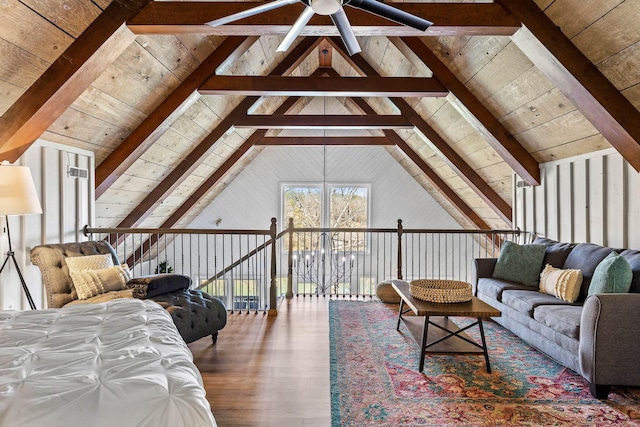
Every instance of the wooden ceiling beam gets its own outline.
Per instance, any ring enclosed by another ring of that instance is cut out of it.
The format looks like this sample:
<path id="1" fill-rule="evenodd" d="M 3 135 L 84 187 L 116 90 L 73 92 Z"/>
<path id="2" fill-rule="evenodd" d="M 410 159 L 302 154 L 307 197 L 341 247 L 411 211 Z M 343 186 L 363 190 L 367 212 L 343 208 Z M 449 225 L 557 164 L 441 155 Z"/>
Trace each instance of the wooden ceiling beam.
<path id="1" fill-rule="evenodd" d="M 266 133 L 266 130 L 257 130 L 244 141 L 177 209 L 163 222 L 159 228 L 170 228 L 174 226 L 211 190 L 252 147 L 258 145 Z M 142 244 L 135 253 L 130 256 L 126 263 L 133 267 L 134 261 L 144 259 L 157 242 L 160 236 L 156 234 Z M 290 97 L 285 100 L 281 106 L 276 109 L 276 114 L 284 114 L 294 106 L 300 99 L 300 97 Z"/>
<path id="2" fill-rule="evenodd" d="M 213 76 L 201 86 L 199 92 L 203 95 L 231 95 L 266 96 L 381 96 L 422 97 L 426 96 L 441 97 L 447 96 L 449 92 L 434 78 L 396 77 L 289 77 L 272 75 L 270 76 Z"/>
<path id="3" fill-rule="evenodd" d="M 204 23 L 255 7 L 262 3 L 250 2 L 199 2 L 164 1 L 150 3 L 142 12 L 127 22 L 130 29 L 137 34 L 169 34 L 196 33 L 226 35 L 247 35 L 286 34 L 303 9 L 303 4 L 296 4 L 280 8 L 232 23 L 217 27 L 206 26 Z M 493 35 L 508 36 L 513 34 L 520 28 L 520 22 L 499 5 L 494 3 L 473 4 L 455 3 L 448 4 L 428 3 L 393 3 L 394 7 L 431 20 L 434 24 L 425 32 L 401 25 L 361 10 L 350 7 L 345 7 L 347 15 L 357 36 L 393 35 L 400 36 L 456 36 Z M 337 36 L 338 32 L 328 16 L 315 15 L 303 30 L 301 36 Z"/>
<path id="4" fill-rule="evenodd" d="M 409 120 L 402 116 L 398 115 L 378 115 L 374 116 L 348 115 L 275 115 L 248 115 L 240 119 L 236 122 L 235 127 L 240 128 L 271 129 L 339 129 L 343 130 L 350 129 L 358 130 L 363 129 L 412 129 L 414 126 Z"/>
<path id="5" fill-rule="evenodd" d="M 633 105 L 540 9 L 533 0 L 498 0 L 498 3 L 508 10 L 523 23 L 523 27 L 511 39 L 521 50 L 558 88 L 608 141 L 636 170 L 640 172 L 640 112 Z"/>
<path id="6" fill-rule="evenodd" d="M 372 137 L 368 136 L 358 137 L 326 137 L 322 136 L 316 137 L 268 137 L 264 136 L 256 145 L 273 146 L 359 146 L 379 146 L 396 145 L 386 137 Z"/>
<path id="7" fill-rule="evenodd" d="M 146 117 L 129 135 L 126 139 L 119 144 L 98 166 L 95 173 L 96 199 L 102 196 L 107 189 L 123 174 L 133 165 L 135 161 L 151 147 L 199 97 L 197 90 L 199 86 L 215 73 L 216 69 L 228 60 L 242 54 L 255 42 L 256 38 L 236 37 L 228 37 L 197 68 Z"/>
<path id="8" fill-rule="evenodd" d="M 488 143 L 513 170 L 529 185 L 540 185 L 540 171 L 539 164 L 534 158 L 478 99 L 419 38 L 390 38 L 391 42 L 402 51 L 409 50 L 427 66 L 433 72 L 433 76 L 439 80 L 455 97 L 462 105 L 456 102 L 452 103 L 456 108 L 482 135 Z M 509 222 L 511 215 L 511 208 L 509 208 Z"/>
<path id="9" fill-rule="evenodd" d="M 224 118 L 213 131 L 176 166 L 163 181 L 154 188 L 117 226 L 127 228 L 137 226 L 177 188 L 200 163 L 203 157 L 211 150 L 214 145 L 234 124 L 240 118 L 245 116 L 250 107 L 258 101 L 259 97 L 247 97 Z M 290 50 L 286 57 L 272 70 L 271 74 L 289 72 L 293 64 L 299 63 L 301 55 L 307 55 L 315 49 L 320 40 L 304 39 L 295 48 Z"/>
<path id="10" fill-rule="evenodd" d="M 390 100 L 400 109 L 401 113 L 411 121 L 419 132 L 425 136 L 439 155 L 480 198 L 510 226 L 512 222 L 512 210 L 508 203 L 487 183 L 478 174 L 472 167 L 468 165 L 456 151 L 405 101 L 401 98 L 391 98 Z M 360 55 L 350 57 L 356 67 L 366 75 L 378 75 L 377 71 Z M 357 101 L 358 106 L 367 114 L 376 114 L 365 101 Z M 340 48 L 339 52 L 344 53 Z"/>
<path id="11" fill-rule="evenodd" d="M 132 0 L 127 2 L 113 1 L 64 52 L 49 67 L 0 118 L 0 160 L 16 161 L 64 112 L 94 81 L 135 39 L 135 35 L 126 27 L 125 22 L 133 17 L 148 4 L 151 0 Z"/>

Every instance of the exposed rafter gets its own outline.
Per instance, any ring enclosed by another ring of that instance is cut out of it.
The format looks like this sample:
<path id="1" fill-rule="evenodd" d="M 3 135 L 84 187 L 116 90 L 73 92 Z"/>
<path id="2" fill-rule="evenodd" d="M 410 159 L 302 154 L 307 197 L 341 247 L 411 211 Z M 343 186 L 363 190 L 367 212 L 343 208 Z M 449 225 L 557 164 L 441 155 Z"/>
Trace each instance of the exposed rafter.
<path id="1" fill-rule="evenodd" d="M 171 193 L 200 163 L 205 155 L 211 150 L 214 145 L 234 124 L 240 118 L 246 115 L 249 108 L 258 101 L 259 97 L 247 97 L 225 117 L 211 133 L 193 150 L 187 155 L 185 159 L 172 170 L 166 178 L 143 199 L 118 226 L 126 228 L 138 225 L 158 206 L 168 197 Z M 273 75 L 291 72 L 293 64 L 299 64 L 301 56 L 305 57 L 316 47 L 319 40 L 305 39 L 294 48 L 271 73 Z"/>
<path id="2" fill-rule="evenodd" d="M 463 107 L 459 112 L 478 129 L 488 143 L 515 172 L 529 185 L 540 185 L 540 171 L 538 162 L 532 156 L 509 132 L 498 120 L 478 99 L 436 56 L 422 41 L 416 38 L 392 38 L 391 41 L 402 51 L 409 49 L 432 70 L 435 77 L 459 100 Z"/>
<path id="3" fill-rule="evenodd" d="M 640 173 L 640 112 L 629 101 L 571 41 L 531 0 L 496 0 L 520 19 L 524 26 L 511 38 L 522 51 L 558 88 L 608 141 Z"/>
<path id="4" fill-rule="evenodd" d="M 431 96 L 438 97 L 448 96 L 449 92 L 436 79 L 428 78 L 394 77 L 314 77 L 254 76 L 213 76 L 200 87 L 199 91 L 202 95 L 289 96 L 393 96 L 418 97 Z"/>
<path id="5" fill-rule="evenodd" d="M 506 224 L 511 225 L 512 220 L 511 209 L 504 199 L 471 168 L 425 120 L 405 101 L 401 98 L 391 98 L 392 102 L 400 109 L 402 115 L 406 117 L 420 132 L 426 136 L 440 156 L 477 195 L 495 212 L 504 220 Z M 355 68 L 367 75 L 379 76 L 377 72 L 362 56 L 356 55 L 349 58 Z M 360 102 L 359 106 L 367 113 L 372 114 L 371 107 Z M 332 39 L 336 49 L 344 54 L 336 40 Z M 460 211 L 466 211 L 466 207 Z"/>
<path id="6" fill-rule="evenodd" d="M 50 127 L 58 118 L 130 44 L 136 37 L 126 26 L 125 22 L 138 13 L 151 0 L 132 0 L 127 2 L 113 1 L 66 50 L 10 108 L 0 118 L 0 160 L 16 161 L 46 129 Z"/>
<path id="7" fill-rule="evenodd" d="M 267 137 L 265 136 L 258 141 L 257 145 L 272 146 L 359 146 L 379 146 L 396 145 L 386 137 L 326 137 L 322 136 L 316 137 Z"/>
<path id="8" fill-rule="evenodd" d="M 208 26 L 203 24 L 256 6 L 256 2 L 197 2 L 163 1 L 152 3 L 134 18 L 128 21 L 129 28 L 137 34 L 166 34 L 199 33 L 234 35 L 245 35 L 286 34 L 301 12 L 303 5 L 293 5 L 268 12 L 230 24 L 217 27 Z M 458 3 L 445 4 L 431 3 L 395 3 L 394 6 L 417 16 L 427 17 L 435 24 L 428 29 L 427 34 L 433 36 L 512 35 L 520 26 L 520 22 L 495 3 L 462 4 Z M 378 35 L 417 36 L 425 33 L 350 7 L 347 12 L 356 36 Z M 303 30 L 301 36 L 338 36 L 337 30 L 328 16 L 315 15 Z"/>
<path id="9" fill-rule="evenodd" d="M 147 151 L 194 102 L 199 96 L 197 91 L 198 87 L 212 75 L 222 63 L 243 53 L 255 42 L 255 38 L 235 37 L 229 37 L 219 45 L 199 67 L 195 70 L 150 113 L 135 130 L 98 165 L 95 176 L 96 194 L 96 199 L 100 197 L 116 180 L 130 168 L 139 157 Z"/>

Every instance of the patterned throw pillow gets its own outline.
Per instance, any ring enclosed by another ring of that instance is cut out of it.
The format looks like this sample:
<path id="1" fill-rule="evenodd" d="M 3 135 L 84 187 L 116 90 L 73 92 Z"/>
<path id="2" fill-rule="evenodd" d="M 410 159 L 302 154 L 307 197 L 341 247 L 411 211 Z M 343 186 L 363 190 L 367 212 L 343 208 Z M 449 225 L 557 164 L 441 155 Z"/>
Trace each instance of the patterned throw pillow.
<path id="1" fill-rule="evenodd" d="M 547 264 L 542 272 L 540 276 L 540 283 L 539 288 L 541 292 L 552 295 L 562 300 L 572 303 L 576 301 L 579 295 L 583 278 L 582 271 L 578 269 L 559 269 Z"/>
<path id="2" fill-rule="evenodd" d="M 71 257 L 64 258 L 70 273 L 88 270 L 95 270 L 107 268 L 114 266 L 112 256 L 109 254 L 103 254 L 99 255 L 95 255 Z"/>
<path id="3" fill-rule="evenodd" d="M 508 241 L 504 243 L 498 258 L 492 277 L 497 279 L 501 279 L 523 284 L 524 286 L 538 287 L 542 264 L 545 254 L 545 246 L 535 244 L 521 245 Z"/>
<path id="4" fill-rule="evenodd" d="M 603 293 L 625 293 L 629 292 L 630 287 L 633 276 L 631 268 L 627 260 L 614 251 L 599 263 L 594 272 L 588 290 L 588 296 Z"/>
<path id="5" fill-rule="evenodd" d="M 122 264 L 124 265 L 111 267 L 103 269 L 93 270 L 76 271 L 71 273 L 71 277 L 79 299 L 87 299 L 97 295 L 112 291 L 126 289 L 126 284 L 131 278 L 131 274 L 127 264 Z"/>

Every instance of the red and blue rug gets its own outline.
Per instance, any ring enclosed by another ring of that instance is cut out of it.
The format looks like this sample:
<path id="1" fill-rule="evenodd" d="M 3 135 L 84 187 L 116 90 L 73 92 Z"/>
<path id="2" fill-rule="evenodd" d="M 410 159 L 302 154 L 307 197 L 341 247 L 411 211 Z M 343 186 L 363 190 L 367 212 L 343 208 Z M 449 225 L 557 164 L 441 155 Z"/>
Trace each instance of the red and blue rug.
<path id="1" fill-rule="evenodd" d="M 339 301 L 331 300 L 330 305 L 331 387 L 332 427 L 490 426 L 640 426 L 640 388 L 626 387 L 613 387 L 608 400 L 600 401 L 590 395 L 586 381 L 580 376 L 539 352 L 499 325 L 490 321 L 484 323 L 493 373 L 487 374 L 483 355 L 427 355 L 423 374 L 418 371 L 419 347 L 404 325 L 396 332 L 397 306 L 377 302 Z M 467 334 L 479 340 L 477 328 L 472 328 Z M 470 319 L 455 319 L 463 324 Z"/>

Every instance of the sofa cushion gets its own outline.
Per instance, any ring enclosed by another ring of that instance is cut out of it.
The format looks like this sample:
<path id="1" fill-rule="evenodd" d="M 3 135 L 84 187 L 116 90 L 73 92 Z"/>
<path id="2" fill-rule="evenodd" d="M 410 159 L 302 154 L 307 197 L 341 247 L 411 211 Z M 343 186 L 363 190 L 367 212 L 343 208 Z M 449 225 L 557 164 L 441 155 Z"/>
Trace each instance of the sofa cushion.
<path id="1" fill-rule="evenodd" d="M 487 278 L 480 278 L 478 281 L 477 290 L 478 294 L 482 294 L 488 296 L 497 301 L 502 301 L 502 295 L 504 290 L 529 290 L 532 288 L 517 283 L 499 279 Z"/>
<path id="2" fill-rule="evenodd" d="M 630 287 L 629 292 L 640 293 L 640 251 L 628 249 L 621 252 L 620 255 L 625 258 L 628 262 L 631 268 L 632 272 L 632 279 Z"/>
<path id="3" fill-rule="evenodd" d="M 580 325 L 582 310 L 582 306 L 562 305 L 539 305 L 534 310 L 534 319 L 539 322 L 560 333 L 574 339 L 579 339 Z"/>
<path id="4" fill-rule="evenodd" d="M 582 281 L 582 273 L 580 269 L 574 269 L 568 270 L 556 268 L 547 263 L 540 276 L 540 283 L 539 290 L 544 293 L 552 295 L 560 299 L 571 303 L 575 302 L 579 294 Z"/>
<path id="5" fill-rule="evenodd" d="M 546 238 L 536 238 L 532 244 L 540 244 L 545 246 L 545 253 L 543 265 L 549 264 L 557 268 L 562 268 L 569 254 L 576 245 L 575 243 L 562 243 Z"/>
<path id="6" fill-rule="evenodd" d="M 581 269 L 583 274 L 583 281 L 578 301 L 584 301 L 587 295 L 592 276 L 597 266 L 614 249 L 590 243 L 578 243 L 573 249 L 567 258 L 562 268 L 565 269 Z"/>
<path id="7" fill-rule="evenodd" d="M 614 251 L 609 254 L 604 260 L 599 263 L 594 272 L 588 291 L 588 296 L 601 293 L 628 293 L 632 278 L 632 272 L 629 264 L 627 260 Z"/>
<path id="8" fill-rule="evenodd" d="M 537 287 L 539 282 L 539 275 L 542 268 L 542 263 L 544 258 L 545 246 L 541 245 L 521 245 L 508 241 L 504 243 L 498 258 L 492 277 L 494 278 L 507 280 L 533 287 Z"/>
<path id="9" fill-rule="evenodd" d="M 525 314 L 532 317 L 535 308 L 540 305 L 567 305 L 569 304 L 551 295 L 529 290 L 505 290 L 502 295 L 502 303 L 521 313 Z"/>

